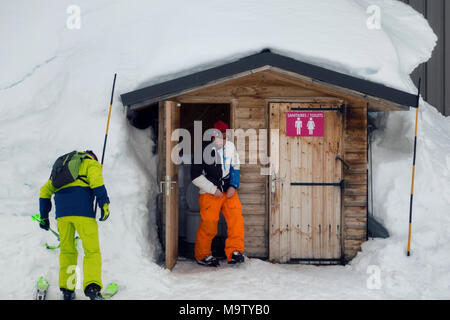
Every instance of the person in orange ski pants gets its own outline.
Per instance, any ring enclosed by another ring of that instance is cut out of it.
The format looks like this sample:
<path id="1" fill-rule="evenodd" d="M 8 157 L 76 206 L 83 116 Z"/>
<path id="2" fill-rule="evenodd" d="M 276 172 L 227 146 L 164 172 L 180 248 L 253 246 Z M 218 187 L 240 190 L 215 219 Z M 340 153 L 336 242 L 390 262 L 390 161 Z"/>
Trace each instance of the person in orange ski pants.
<path id="1" fill-rule="evenodd" d="M 202 164 L 193 164 L 191 172 L 191 177 L 193 182 L 200 190 L 199 200 L 201 221 L 197 230 L 195 246 L 195 259 L 199 264 L 209 266 L 218 266 L 219 263 L 216 258 L 212 256 L 211 244 L 217 233 L 218 223 L 221 211 L 227 223 L 227 232 L 228 236 L 225 243 L 225 252 L 228 263 L 232 264 L 236 263 L 240 263 L 244 261 L 244 257 L 242 253 L 244 249 L 244 221 L 242 213 L 242 207 L 237 191 L 240 179 L 239 160 L 238 154 L 233 143 L 226 140 L 226 131 L 229 125 L 219 120 L 214 126 L 217 132 L 213 139 L 212 146 L 212 155 L 216 161 L 211 163 L 202 159 Z"/>

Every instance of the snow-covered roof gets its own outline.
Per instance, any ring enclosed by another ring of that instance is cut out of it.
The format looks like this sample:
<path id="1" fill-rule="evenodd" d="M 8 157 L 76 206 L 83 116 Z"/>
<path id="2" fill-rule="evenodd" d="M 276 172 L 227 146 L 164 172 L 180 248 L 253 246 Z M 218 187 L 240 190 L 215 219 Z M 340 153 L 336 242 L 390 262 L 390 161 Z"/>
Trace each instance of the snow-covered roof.
<path id="1" fill-rule="evenodd" d="M 416 107 L 418 102 L 416 96 L 387 86 L 341 73 L 322 67 L 296 60 L 279 54 L 273 53 L 268 49 L 264 49 L 262 52 L 242 58 L 236 61 L 163 82 L 152 85 L 130 92 L 121 95 L 122 102 L 124 106 L 129 106 L 139 104 L 151 104 L 166 99 L 195 88 L 198 88 L 220 79 L 225 79 L 235 74 L 241 74 L 251 70 L 267 66 L 278 68 L 296 73 L 329 85 L 350 89 L 354 92 L 366 96 L 368 95 L 392 102 L 399 106 L 412 107 Z"/>

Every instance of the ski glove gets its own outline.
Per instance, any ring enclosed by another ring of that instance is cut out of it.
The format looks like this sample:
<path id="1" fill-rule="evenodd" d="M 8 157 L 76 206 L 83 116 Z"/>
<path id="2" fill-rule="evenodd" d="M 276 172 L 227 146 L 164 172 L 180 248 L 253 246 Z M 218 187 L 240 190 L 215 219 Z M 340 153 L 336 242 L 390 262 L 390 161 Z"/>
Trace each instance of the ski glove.
<path id="1" fill-rule="evenodd" d="M 101 209 L 101 216 L 99 220 L 100 221 L 104 221 L 108 219 L 110 213 L 109 208 L 109 203 L 105 203 Z"/>
<path id="2" fill-rule="evenodd" d="M 49 219 L 41 219 L 40 223 L 39 224 L 40 228 L 44 229 L 44 230 L 48 231 L 50 227 L 50 224 Z"/>

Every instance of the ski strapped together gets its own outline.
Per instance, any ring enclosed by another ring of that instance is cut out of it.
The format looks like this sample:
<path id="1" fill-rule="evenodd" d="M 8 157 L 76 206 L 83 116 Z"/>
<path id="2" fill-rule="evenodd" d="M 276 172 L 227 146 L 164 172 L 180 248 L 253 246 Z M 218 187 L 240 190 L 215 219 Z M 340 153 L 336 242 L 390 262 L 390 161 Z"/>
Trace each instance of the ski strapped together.
<path id="1" fill-rule="evenodd" d="M 48 290 L 49 286 L 49 281 L 45 278 L 42 275 L 37 282 L 37 287 L 35 299 L 38 300 L 46 300 Z"/>
<path id="2" fill-rule="evenodd" d="M 111 97 L 110 101 L 110 105 L 108 114 L 106 130 L 104 141 L 103 150 L 102 149 L 101 166 L 103 167 L 105 153 L 107 140 L 109 128 L 109 125 L 111 113 L 113 101 L 114 93 L 115 86 L 117 74 L 115 72 L 113 83 Z M 97 201 L 98 200 L 95 200 L 94 209 L 94 210 L 96 216 L 98 204 Z"/>
<path id="3" fill-rule="evenodd" d="M 113 296 L 118 292 L 119 288 L 118 284 L 114 282 L 110 282 L 106 287 L 103 293 L 102 294 L 103 299 L 109 299 Z"/>
<path id="4" fill-rule="evenodd" d="M 413 159 L 412 176 L 411 191 L 410 200 L 409 221 L 408 243 L 407 250 L 407 256 L 410 256 L 411 243 L 412 221 L 412 217 L 413 197 L 414 189 L 415 167 L 416 158 L 417 142 L 418 126 L 419 106 L 420 99 L 421 81 L 421 77 L 419 80 L 418 90 L 417 101 L 416 116 L 415 129 L 414 148 Z"/>

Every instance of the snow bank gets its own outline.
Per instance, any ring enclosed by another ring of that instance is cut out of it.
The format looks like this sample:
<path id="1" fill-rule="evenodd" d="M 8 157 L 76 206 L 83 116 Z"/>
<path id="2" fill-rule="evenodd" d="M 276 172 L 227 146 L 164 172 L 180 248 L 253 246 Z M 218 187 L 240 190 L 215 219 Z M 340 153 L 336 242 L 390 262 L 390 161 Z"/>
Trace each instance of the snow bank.
<path id="1" fill-rule="evenodd" d="M 410 149 L 397 147 L 410 145 L 412 113 L 392 114 L 388 119 L 386 130 L 378 135 L 375 153 L 377 158 L 389 154 L 389 161 L 376 165 L 376 214 L 388 224 L 394 237 L 383 241 L 369 241 L 353 264 L 345 267 L 323 268 L 273 265 L 254 259 L 240 269 L 221 268 L 215 271 L 200 269 L 187 262 L 180 262 L 172 274 L 154 263 L 160 253 L 155 226 L 156 172 L 157 158 L 152 154 L 151 129 L 138 131 L 127 124 L 118 95 L 142 86 L 237 59 L 267 47 L 295 58 L 411 92 L 416 91 L 408 76 L 414 67 L 430 57 L 436 38 L 423 17 L 397 1 L 375 1 L 382 10 L 382 30 L 369 30 L 366 26 L 366 2 L 361 0 L 286 1 L 169 1 L 76 1 L 81 10 L 81 30 L 68 30 L 66 8 L 74 2 L 66 1 L 23 1 L 2 2 L 0 10 L 0 38 L 2 42 L 0 61 L 0 179 L 0 222 L 4 227 L 0 235 L 1 299 L 32 298 L 35 282 L 40 275 L 47 275 L 52 283 L 50 298 L 60 297 L 57 287 L 58 253 L 46 251 L 42 243 L 53 241 L 52 235 L 40 230 L 30 217 L 38 210 L 39 189 L 49 176 L 51 165 L 57 156 L 75 149 L 91 149 L 101 154 L 113 74 L 117 71 L 118 77 L 103 176 L 111 199 L 111 218 L 100 225 L 100 239 L 103 253 L 104 281 L 116 280 L 123 286 L 119 298 L 257 298 L 450 297 L 443 280 L 448 279 L 448 239 L 444 232 L 448 227 L 448 174 L 450 162 L 448 155 L 449 122 L 426 105 L 421 113 L 421 135 L 419 146 L 417 189 L 412 257 L 408 260 L 403 259 L 409 188 Z M 386 273 L 386 285 L 383 290 L 371 291 L 366 288 L 365 265 L 379 264 Z M 237 296 L 234 283 L 236 275 L 245 289 Z M 410 286 L 409 296 L 400 291 L 406 286 Z M 438 290 L 423 291 L 429 285 L 436 286 Z M 408 283 L 414 279 L 420 280 L 416 287 Z"/>
<path id="2" fill-rule="evenodd" d="M 408 75 L 417 67 L 431 58 L 431 53 L 437 42 L 437 38 L 423 16 L 419 14 L 410 6 L 400 1 L 380 0 L 355 0 L 364 8 L 371 6 L 378 6 L 380 9 L 381 26 L 384 33 L 390 41 L 395 50 L 398 67 L 397 71 L 401 74 Z M 409 88 L 410 93 L 417 93 L 409 77 L 403 78 L 405 88 Z"/>
<path id="3" fill-rule="evenodd" d="M 383 240 L 368 241 L 363 246 L 363 251 L 352 263 L 356 270 L 363 271 L 370 264 L 378 265 L 384 274 L 386 286 L 385 291 L 395 297 L 412 298 L 441 298 L 450 296 L 450 236 L 448 232 L 450 225 L 450 117 L 445 117 L 433 107 L 422 101 L 419 111 L 419 120 L 413 209 L 411 254 L 409 258 L 405 256 L 408 236 L 409 209 L 412 173 L 412 162 L 415 122 L 415 109 L 408 112 L 389 112 L 380 129 L 374 132 L 373 151 L 374 193 L 374 215 L 387 227 L 391 237 Z"/>

